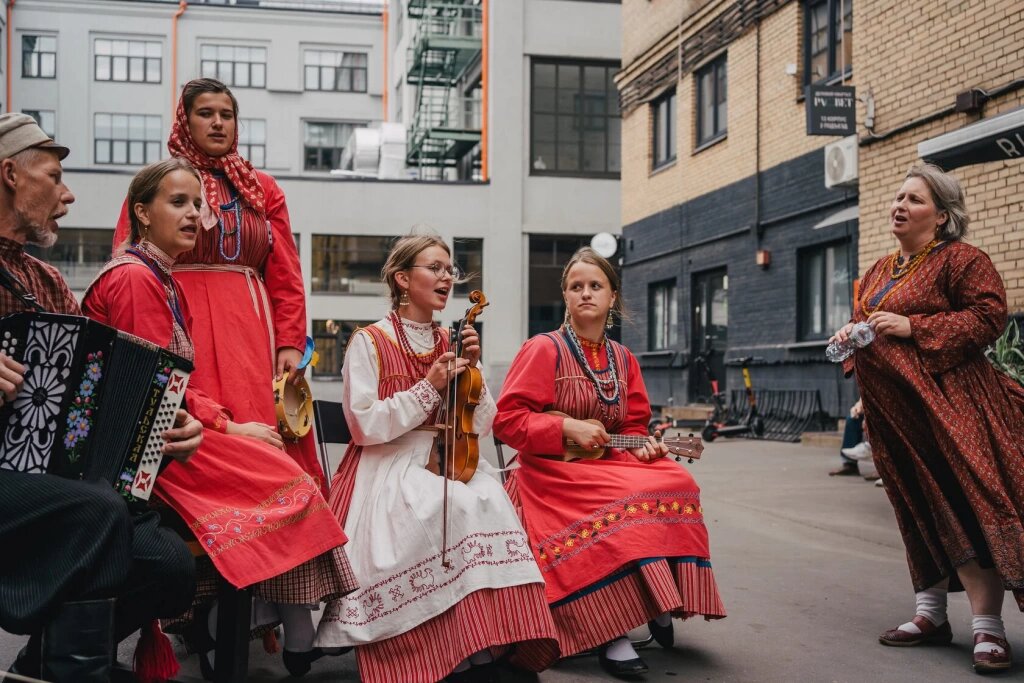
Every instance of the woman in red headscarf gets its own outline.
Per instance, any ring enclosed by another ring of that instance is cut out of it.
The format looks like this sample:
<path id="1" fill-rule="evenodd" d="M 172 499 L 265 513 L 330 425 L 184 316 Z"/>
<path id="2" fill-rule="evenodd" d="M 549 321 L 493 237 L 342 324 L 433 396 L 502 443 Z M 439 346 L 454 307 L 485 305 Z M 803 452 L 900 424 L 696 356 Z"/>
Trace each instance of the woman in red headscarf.
<path id="1" fill-rule="evenodd" d="M 274 443 L 276 420 L 271 380 L 284 373 L 297 374 L 306 340 L 305 291 L 283 191 L 271 176 L 256 169 L 237 153 L 237 100 L 225 85 L 213 79 L 195 79 L 184 86 L 168 142 L 170 155 L 188 160 L 200 173 L 204 196 L 195 248 L 179 257 L 173 272 L 191 305 L 193 316 L 192 336 L 197 353 L 191 383 L 228 408 L 238 425 L 234 432 Z M 286 443 L 289 454 L 314 478 L 322 482 L 322 473 L 310 434 L 297 443 Z M 126 244 L 130 232 L 127 205 L 123 206 L 113 241 L 115 254 Z"/>

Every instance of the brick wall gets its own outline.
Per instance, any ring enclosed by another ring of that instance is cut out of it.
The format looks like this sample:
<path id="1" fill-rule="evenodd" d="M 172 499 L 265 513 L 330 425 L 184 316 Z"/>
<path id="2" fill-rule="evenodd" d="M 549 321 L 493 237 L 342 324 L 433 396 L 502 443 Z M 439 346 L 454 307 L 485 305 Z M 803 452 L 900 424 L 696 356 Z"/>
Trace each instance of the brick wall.
<path id="1" fill-rule="evenodd" d="M 814 150 L 762 172 L 762 219 L 768 222 L 760 245 L 772 251 L 772 265 L 766 270 L 755 265 L 754 204 L 754 177 L 750 175 L 719 189 L 644 218 L 624 228 L 623 296 L 631 317 L 623 327 L 623 343 L 642 355 L 647 348 L 648 286 L 675 277 L 679 289 L 677 343 L 674 348 L 686 361 L 694 347 L 692 323 L 692 282 L 695 274 L 726 267 L 729 279 L 727 357 L 750 355 L 764 358 L 768 364 L 754 369 L 758 385 L 775 389 L 819 388 L 826 412 L 840 417 L 853 401 L 853 388 L 823 356 L 824 345 L 799 345 L 797 322 L 798 297 L 797 284 L 799 253 L 805 248 L 850 239 L 856 261 L 857 226 L 855 221 L 813 230 L 814 225 L 841 205 L 856 203 L 856 191 L 824 190 L 822 151 Z M 687 369 L 658 367 L 662 358 L 643 369 L 652 403 L 664 405 L 671 394 L 678 405 L 686 402 L 690 377 Z M 732 388 L 742 387 L 738 370 L 729 369 L 725 383 Z"/>
<path id="2" fill-rule="evenodd" d="M 908 0 L 899 4 L 877 0 L 854 4 L 854 60 L 860 94 L 872 89 L 876 112 L 875 133 L 880 134 L 953 104 L 956 93 L 975 87 L 990 90 L 1024 76 L 1024 3 L 1001 0 L 968 0 L 938 3 L 925 0 Z M 972 223 L 968 241 L 988 252 L 1005 280 L 1011 311 L 1024 311 L 1024 249 L 1021 217 L 1024 212 L 1024 161 L 1008 161 L 967 166 L 954 171 L 964 184 Z M 888 208 L 907 168 L 917 160 L 918 142 L 962 127 L 982 118 L 977 114 L 951 114 L 932 123 L 860 148 L 860 272 L 897 246 L 888 228 Z M 987 117 L 1024 105 L 1024 91 L 1019 90 L 988 101 L 981 115 Z M 865 111 L 859 104 L 858 121 L 863 123 Z"/>
<path id="3" fill-rule="evenodd" d="M 674 165 L 652 172 L 651 150 L 653 133 L 651 107 L 643 104 L 623 117 L 622 218 L 624 225 L 713 191 L 754 173 L 757 167 L 758 113 L 756 91 L 760 76 L 760 168 L 770 168 L 824 146 L 835 139 L 804 134 L 806 115 L 802 98 L 802 3 L 793 1 L 762 21 L 760 29 L 760 71 L 757 67 L 758 30 L 750 29 L 727 47 L 728 92 L 727 138 L 698 151 L 696 143 L 696 78 L 693 73 L 685 74 L 677 84 L 677 160 Z M 648 21 L 664 10 L 657 0 L 623 0 L 624 52 L 630 52 L 650 38 Z M 695 19 L 687 22 L 685 36 L 698 32 L 731 2 L 719 2 Z M 796 76 L 785 73 L 791 63 L 799 68 Z"/>
<path id="4" fill-rule="evenodd" d="M 627 67 L 635 60 L 644 56 L 647 51 L 678 26 L 680 22 L 710 2 L 719 0 L 622 0 L 622 64 Z"/>

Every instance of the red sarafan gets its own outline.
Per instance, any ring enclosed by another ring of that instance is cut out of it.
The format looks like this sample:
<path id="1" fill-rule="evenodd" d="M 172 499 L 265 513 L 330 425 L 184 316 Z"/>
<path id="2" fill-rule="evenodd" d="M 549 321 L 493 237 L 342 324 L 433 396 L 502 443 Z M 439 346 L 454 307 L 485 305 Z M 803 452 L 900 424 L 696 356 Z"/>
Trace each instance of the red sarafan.
<path id="1" fill-rule="evenodd" d="M 610 339 L 578 357 L 572 349 L 566 328 L 530 339 L 512 363 L 499 400 L 494 426 L 496 436 L 517 450 L 520 467 L 511 471 L 505 488 L 522 515 L 533 553 L 545 578 L 547 599 L 554 619 L 563 656 L 597 647 L 666 612 L 678 617 L 722 618 L 726 614 L 710 563 L 709 544 L 698 487 L 691 474 L 668 457 L 644 463 L 625 450 L 609 448 L 603 458 L 570 462 L 548 456 L 563 453 L 563 417 L 545 411 L 553 409 L 579 420 L 597 420 L 611 433 L 646 436 L 651 407 L 637 360 L 627 348 Z M 614 376 L 618 385 L 614 402 L 601 401 L 582 362 L 599 378 Z"/>

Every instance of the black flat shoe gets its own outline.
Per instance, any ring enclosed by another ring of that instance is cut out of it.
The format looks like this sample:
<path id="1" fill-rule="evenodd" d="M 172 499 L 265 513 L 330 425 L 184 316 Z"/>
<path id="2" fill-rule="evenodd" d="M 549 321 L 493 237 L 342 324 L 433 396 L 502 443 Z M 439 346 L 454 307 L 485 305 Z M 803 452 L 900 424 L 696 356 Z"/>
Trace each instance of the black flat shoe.
<path id="1" fill-rule="evenodd" d="M 606 655 L 607 649 L 607 644 L 598 649 L 598 660 L 600 665 L 607 673 L 618 678 L 633 679 L 648 672 L 649 668 L 642 658 L 638 657 L 629 660 L 619 661 L 608 659 Z"/>
<path id="2" fill-rule="evenodd" d="M 336 652 L 326 652 L 319 647 L 315 647 L 310 650 L 305 652 L 295 652 L 284 649 L 282 655 L 282 659 L 285 667 L 291 676 L 296 677 L 301 677 L 310 671 L 312 663 L 325 656 L 340 656 L 350 651 L 353 648 L 342 648 Z"/>
<path id="3" fill-rule="evenodd" d="M 9 668 L 9 672 L 15 674 L 31 678 L 39 678 L 41 674 L 41 658 L 40 635 L 33 635 L 26 644 L 19 652 L 16 658 Z M 0 681 L 4 680 L 1 673 L 0 675 Z"/>
<path id="4" fill-rule="evenodd" d="M 669 649 L 673 647 L 674 643 L 674 629 L 671 620 L 668 626 L 660 626 L 656 621 L 651 620 L 648 624 L 650 632 L 654 639 L 662 648 Z"/>

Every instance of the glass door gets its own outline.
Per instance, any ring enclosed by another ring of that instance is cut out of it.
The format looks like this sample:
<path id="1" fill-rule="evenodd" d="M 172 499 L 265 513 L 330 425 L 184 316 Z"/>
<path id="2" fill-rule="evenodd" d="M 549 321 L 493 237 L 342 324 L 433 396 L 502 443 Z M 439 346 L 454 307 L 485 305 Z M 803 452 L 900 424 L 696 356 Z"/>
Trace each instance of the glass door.
<path id="1" fill-rule="evenodd" d="M 692 299 L 693 338 L 691 342 L 691 354 L 689 392 L 691 402 L 710 402 L 712 390 L 703 365 L 692 360 L 705 349 L 712 351 L 707 365 L 711 376 L 718 380 L 718 392 L 726 391 L 725 355 L 727 347 L 728 317 L 728 277 L 726 269 L 695 274 L 693 278 Z"/>

